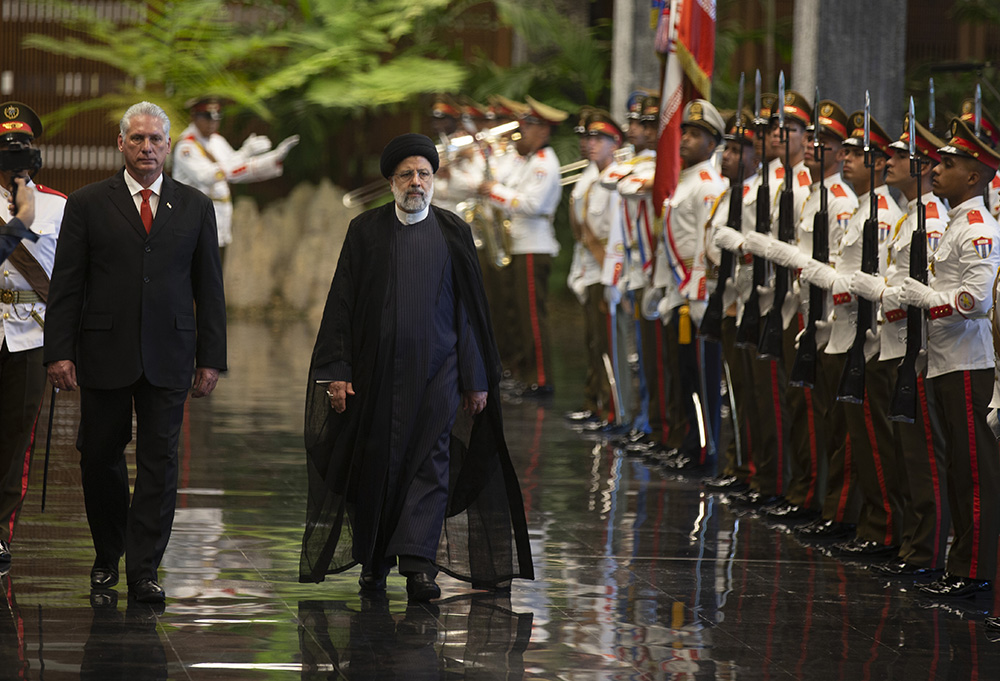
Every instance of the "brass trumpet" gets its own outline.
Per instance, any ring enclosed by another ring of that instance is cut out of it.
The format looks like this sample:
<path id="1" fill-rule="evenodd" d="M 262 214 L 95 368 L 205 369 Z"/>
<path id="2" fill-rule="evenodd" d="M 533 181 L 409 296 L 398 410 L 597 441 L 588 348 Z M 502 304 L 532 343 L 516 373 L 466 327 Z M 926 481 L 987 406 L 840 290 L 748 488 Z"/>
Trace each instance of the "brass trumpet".
<path id="1" fill-rule="evenodd" d="M 503 135 L 517 129 L 518 121 L 511 121 L 477 133 L 464 135 L 448 140 L 442 135 L 442 142 L 435 145 L 439 156 L 446 162 L 453 162 L 458 153 L 471 146 L 486 143 L 492 144 Z M 345 207 L 350 208 L 364 205 L 388 193 L 388 188 L 384 179 L 378 179 L 356 189 L 346 192 L 342 200 Z"/>

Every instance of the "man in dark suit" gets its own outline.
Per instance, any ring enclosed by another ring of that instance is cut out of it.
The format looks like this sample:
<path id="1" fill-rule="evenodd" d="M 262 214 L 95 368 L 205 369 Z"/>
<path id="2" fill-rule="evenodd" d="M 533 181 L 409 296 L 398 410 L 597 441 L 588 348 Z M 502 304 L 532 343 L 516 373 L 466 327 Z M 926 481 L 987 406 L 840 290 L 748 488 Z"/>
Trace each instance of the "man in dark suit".
<path id="1" fill-rule="evenodd" d="M 138 601 L 156 603 L 166 598 L 156 572 L 170 535 L 175 506 L 178 439 L 186 397 L 194 376 L 193 397 L 210 395 L 226 362 L 225 306 L 214 211 L 211 201 L 201 193 L 162 174 L 170 150 L 169 119 L 160 107 L 143 101 L 131 107 L 122 118 L 118 143 L 126 166 L 114 176 L 73 193 L 67 203 L 50 289 L 44 358 L 52 385 L 61 390 L 81 389 L 81 420 L 78 438 L 85 503 L 96 552 L 90 585 L 97 590 L 117 585 L 119 559 L 124 552 L 129 593 Z M 136 477 L 131 504 L 124 447 L 131 440 L 133 403 L 136 416 Z"/>

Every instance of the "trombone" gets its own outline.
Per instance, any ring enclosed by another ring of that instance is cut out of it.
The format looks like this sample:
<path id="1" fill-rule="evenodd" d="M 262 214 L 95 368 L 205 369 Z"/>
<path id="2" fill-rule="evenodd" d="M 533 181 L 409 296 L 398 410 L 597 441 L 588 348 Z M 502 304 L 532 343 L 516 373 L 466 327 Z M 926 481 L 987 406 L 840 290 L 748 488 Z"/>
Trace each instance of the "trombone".
<path id="1" fill-rule="evenodd" d="M 474 134 L 467 134 L 436 144 L 436 149 L 439 155 L 448 161 L 453 161 L 457 154 L 473 145 L 477 145 L 483 142 L 492 143 L 506 133 L 515 131 L 518 127 L 518 121 L 511 121 Z M 385 179 L 379 179 L 346 193 L 343 198 L 343 205 L 348 208 L 364 205 L 388 193 Z"/>
<path id="2" fill-rule="evenodd" d="M 583 171 L 591 162 L 587 159 L 580 159 L 580 160 L 566 164 L 560 167 L 561 178 L 560 183 L 561 186 L 566 186 L 574 184 L 582 177 Z M 623 163 L 631 159 L 634 155 L 634 147 L 630 143 L 614 151 L 614 163 Z"/>

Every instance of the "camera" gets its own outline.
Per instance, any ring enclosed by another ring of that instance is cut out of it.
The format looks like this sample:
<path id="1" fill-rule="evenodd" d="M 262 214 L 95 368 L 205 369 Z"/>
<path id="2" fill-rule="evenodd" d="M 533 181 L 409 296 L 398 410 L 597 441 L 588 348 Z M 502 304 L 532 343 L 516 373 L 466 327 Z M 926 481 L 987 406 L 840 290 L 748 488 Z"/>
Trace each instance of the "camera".
<path id="1" fill-rule="evenodd" d="M 32 147 L 28 141 L 19 139 L 13 135 L 9 135 L 0 139 L 0 155 L 0 171 L 16 174 L 26 170 L 32 175 L 42 168 L 41 151 Z"/>

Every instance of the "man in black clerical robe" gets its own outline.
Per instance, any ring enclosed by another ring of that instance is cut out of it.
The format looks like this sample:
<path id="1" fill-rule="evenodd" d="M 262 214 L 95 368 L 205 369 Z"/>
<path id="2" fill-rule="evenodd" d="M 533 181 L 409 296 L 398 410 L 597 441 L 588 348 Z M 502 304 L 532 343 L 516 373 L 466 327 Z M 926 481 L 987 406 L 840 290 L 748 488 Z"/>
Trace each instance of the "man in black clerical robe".
<path id="1" fill-rule="evenodd" d="M 385 576 L 397 561 L 411 600 L 429 600 L 441 594 L 434 580 L 439 569 L 478 588 L 507 588 L 513 578 L 534 578 L 522 498 L 503 435 L 498 384 L 501 371 L 475 248 L 468 226 L 453 213 L 430 205 L 439 158 L 432 141 L 424 135 L 408 134 L 393 139 L 382 153 L 381 170 L 390 183 L 396 201 L 361 214 L 350 224 L 330 291 L 313 354 L 307 398 L 305 432 L 309 480 L 308 513 L 300 564 L 300 581 L 322 581 L 324 576 L 362 564 L 361 589 L 369 593 L 385 590 Z"/>

